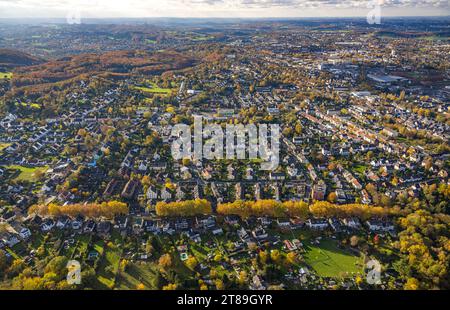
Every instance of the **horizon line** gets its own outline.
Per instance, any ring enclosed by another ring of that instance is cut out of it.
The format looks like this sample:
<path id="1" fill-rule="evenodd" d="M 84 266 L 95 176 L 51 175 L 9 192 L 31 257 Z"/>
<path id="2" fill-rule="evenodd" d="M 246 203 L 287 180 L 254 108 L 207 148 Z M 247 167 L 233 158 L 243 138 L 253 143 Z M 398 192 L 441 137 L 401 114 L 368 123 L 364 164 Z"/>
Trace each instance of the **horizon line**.
<path id="1" fill-rule="evenodd" d="M 366 15 L 351 15 L 347 16 L 305 16 L 275 17 L 252 16 L 246 17 L 223 17 L 219 16 L 215 17 L 200 17 L 196 16 L 190 17 L 168 16 L 130 17 L 123 16 L 121 17 L 87 17 L 81 18 L 87 20 L 95 20 L 118 19 L 231 19 L 275 19 L 281 20 L 296 19 L 324 19 L 331 18 L 335 19 L 352 18 L 366 18 Z M 382 16 L 383 19 L 402 18 L 435 18 L 439 17 L 450 18 L 450 14 L 446 15 L 392 15 Z M 65 19 L 67 18 L 62 16 L 54 17 L 31 17 L 0 17 L 0 20 L 32 19 L 36 20 L 41 19 Z"/>

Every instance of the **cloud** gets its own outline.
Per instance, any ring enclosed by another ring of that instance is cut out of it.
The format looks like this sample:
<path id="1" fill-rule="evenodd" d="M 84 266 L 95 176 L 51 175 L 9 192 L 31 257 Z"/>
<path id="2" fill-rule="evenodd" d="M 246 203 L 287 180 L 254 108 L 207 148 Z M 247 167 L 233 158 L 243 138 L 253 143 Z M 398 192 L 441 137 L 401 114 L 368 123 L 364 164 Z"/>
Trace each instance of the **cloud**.
<path id="1" fill-rule="evenodd" d="M 196 4 L 198 5 L 236 4 L 234 5 L 245 8 L 270 8 L 274 7 L 299 8 L 334 7 L 343 7 L 347 8 L 358 7 L 366 7 L 373 1 L 369 0 L 366 1 L 362 0 L 181 0 L 177 2 Z M 383 2 L 383 6 L 394 7 L 449 7 L 449 0 L 380 0 Z"/>
<path id="2" fill-rule="evenodd" d="M 374 0 L 284 0 L 162 0 L 158 1 L 148 0 L 132 0 L 130 1 L 123 1 L 124 4 L 130 3 L 130 5 L 140 3 L 142 7 L 148 2 L 148 6 L 153 5 L 158 2 L 163 3 L 165 2 L 171 6 L 191 6 L 230 6 L 234 5 L 242 7 L 264 8 L 277 7 L 318 7 L 323 6 L 362 7 Z M 94 3 L 106 3 L 115 1 L 101 0 L 95 0 L 91 1 L 87 0 L 0 0 L 0 4 L 7 5 L 12 5 L 35 6 L 42 5 L 48 7 L 54 7 L 75 6 L 79 4 L 88 5 Z M 431 6 L 450 7 L 449 0 L 381 0 L 386 6 L 397 7 L 427 7 Z"/>
<path id="3" fill-rule="evenodd" d="M 449 0 L 125 0 L 0 0 L 0 15 L 12 17 L 16 16 L 55 17 L 65 16 L 66 11 L 76 9 L 82 11 L 84 15 L 92 17 L 147 17 L 160 16 L 197 17 L 213 17 L 218 16 L 225 17 L 262 16 L 268 17 L 275 16 L 303 16 L 303 12 L 313 12 L 308 14 L 323 16 L 327 14 L 334 17 L 341 11 L 348 15 L 354 12 L 361 12 L 374 5 L 374 1 L 383 3 L 382 8 L 392 8 L 401 15 L 405 11 L 418 15 L 426 15 L 427 11 L 420 8 L 431 8 L 442 15 L 449 15 Z"/>

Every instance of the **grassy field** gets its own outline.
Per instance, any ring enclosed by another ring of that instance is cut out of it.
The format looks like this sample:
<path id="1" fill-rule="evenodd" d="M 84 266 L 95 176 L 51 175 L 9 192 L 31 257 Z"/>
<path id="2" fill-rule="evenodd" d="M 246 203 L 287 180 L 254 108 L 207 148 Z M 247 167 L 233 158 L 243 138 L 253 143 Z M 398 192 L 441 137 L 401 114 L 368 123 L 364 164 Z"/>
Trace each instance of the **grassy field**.
<path id="1" fill-rule="evenodd" d="M 115 288 L 120 289 L 128 289 L 135 290 L 139 284 L 143 284 L 146 289 L 158 289 L 156 281 L 157 281 L 156 276 L 158 271 L 158 267 L 156 263 L 138 262 L 133 262 L 128 265 L 126 272 L 121 272 L 121 273 L 117 280 Z"/>
<path id="2" fill-rule="evenodd" d="M 0 72 L 0 79 L 11 79 L 13 75 L 11 72 Z"/>
<path id="3" fill-rule="evenodd" d="M 103 247 L 104 252 L 97 271 L 97 278 L 99 282 L 103 285 L 108 288 L 113 288 L 115 283 L 115 279 L 119 266 L 121 254 L 120 250 L 115 246 L 111 247 L 105 244 Z"/>
<path id="4" fill-rule="evenodd" d="M 33 249 L 36 249 L 43 244 L 44 244 L 44 237 L 43 233 L 39 232 L 35 232 L 37 233 L 32 234 L 31 239 L 31 245 Z"/>
<path id="5" fill-rule="evenodd" d="M 0 143 L 0 151 L 4 151 L 3 150 L 11 145 L 10 143 Z"/>
<path id="6" fill-rule="evenodd" d="M 364 174 L 367 168 L 366 166 L 362 165 L 355 165 L 357 166 L 353 167 L 353 170 L 358 173 L 360 174 Z"/>
<path id="7" fill-rule="evenodd" d="M 205 41 L 209 40 L 214 39 L 214 36 L 199 36 L 201 35 L 191 38 L 192 41 Z"/>
<path id="8" fill-rule="evenodd" d="M 294 231 L 281 234 L 281 240 L 291 240 L 295 238 L 301 240 L 304 246 L 305 253 L 302 254 L 305 262 L 321 277 L 331 277 L 335 278 L 352 276 L 354 274 L 362 273 L 363 269 L 363 258 L 354 254 L 347 250 L 339 248 L 337 242 L 332 239 L 322 239 L 319 245 L 314 245 L 310 243 L 319 234 L 309 230 L 303 230 L 301 231 Z M 280 251 L 282 246 L 281 244 L 280 244 Z"/>
<path id="9" fill-rule="evenodd" d="M 33 103 L 19 102 L 21 103 L 16 103 L 16 106 L 19 106 L 25 108 L 29 108 L 33 110 L 37 110 L 41 108 L 41 105 L 37 103 Z"/>
<path id="10" fill-rule="evenodd" d="M 76 238 L 74 247 L 70 247 L 68 253 L 67 257 L 69 257 L 73 259 L 76 259 L 81 260 L 86 253 L 90 242 L 91 240 L 91 236 L 89 235 L 81 235 Z"/>
<path id="11" fill-rule="evenodd" d="M 143 91 L 148 93 L 163 94 L 171 94 L 173 90 L 172 88 L 163 88 L 159 87 L 154 83 L 149 83 L 151 84 L 150 87 L 136 86 L 135 89 Z"/>
<path id="12" fill-rule="evenodd" d="M 116 232 L 114 230 L 111 236 L 111 241 L 105 244 L 102 240 L 95 243 L 94 248 L 102 257 L 99 263 L 97 271 L 97 278 L 100 284 L 108 288 L 112 288 L 115 286 L 116 276 L 118 272 L 119 268 L 120 260 L 122 255 L 122 251 L 120 245 L 122 241 L 120 235 Z"/>
<path id="13" fill-rule="evenodd" d="M 10 248 L 6 248 L 7 254 L 8 252 L 11 256 L 12 257 L 15 259 L 19 259 L 23 258 L 19 256 L 14 250 Z"/>
<path id="14" fill-rule="evenodd" d="M 441 36 L 432 35 L 428 36 L 422 36 L 418 38 L 420 39 L 430 41 L 438 40 L 447 41 L 445 40 L 450 40 L 450 37 L 448 36 Z"/>
<path id="15" fill-rule="evenodd" d="M 329 239 L 321 241 L 320 245 L 312 245 L 307 242 L 305 246 L 306 253 L 304 255 L 305 261 L 316 271 L 319 276 L 326 277 L 348 277 L 363 272 L 363 263 L 362 258 L 344 250 L 338 248 L 333 240 L 327 240 Z"/>
<path id="16" fill-rule="evenodd" d="M 149 289 L 151 290 L 158 289 L 158 280 L 157 278 L 160 267 L 158 265 L 158 260 L 161 255 L 165 253 L 170 253 L 174 248 L 174 237 L 164 236 L 157 236 L 158 242 L 161 246 L 161 248 L 155 251 L 150 261 L 131 262 L 127 267 L 125 272 L 121 272 L 117 277 L 114 288 L 119 289 L 131 289 L 135 290 L 139 284 L 143 284 L 145 289 Z M 172 268 L 181 281 L 192 279 L 193 275 L 193 272 L 187 268 L 185 264 L 180 260 L 178 252 L 174 252 L 172 255 Z M 163 275 L 166 271 L 162 271 Z"/>
<path id="17" fill-rule="evenodd" d="M 20 171 L 19 175 L 14 179 L 17 181 L 25 181 L 34 182 L 38 181 L 38 174 L 37 172 L 41 173 L 45 173 L 45 170 L 46 172 L 48 168 L 47 166 L 41 167 L 31 167 L 33 168 L 15 165 L 11 165 L 13 166 L 8 166 L 5 168 L 9 169 L 18 170 Z"/>

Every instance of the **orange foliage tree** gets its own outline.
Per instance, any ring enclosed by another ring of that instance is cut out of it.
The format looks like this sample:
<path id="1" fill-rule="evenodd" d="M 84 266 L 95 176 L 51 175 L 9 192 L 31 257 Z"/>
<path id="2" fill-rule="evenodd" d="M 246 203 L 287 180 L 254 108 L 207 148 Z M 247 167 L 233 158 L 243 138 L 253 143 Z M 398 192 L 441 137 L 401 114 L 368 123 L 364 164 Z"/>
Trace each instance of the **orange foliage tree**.
<path id="1" fill-rule="evenodd" d="M 37 214 L 44 217 L 49 216 L 60 216 L 64 215 L 74 217 L 81 215 L 92 218 L 97 218 L 101 217 L 112 218 L 117 215 L 124 214 L 128 214 L 129 210 L 127 204 L 122 202 L 116 201 L 110 201 L 108 202 L 99 203 L 79 204 L 74 204 L 60 205 L 51 203 L 47 205 L 44 204 L 31 206 L 28 213 L 33 214 Z"/>

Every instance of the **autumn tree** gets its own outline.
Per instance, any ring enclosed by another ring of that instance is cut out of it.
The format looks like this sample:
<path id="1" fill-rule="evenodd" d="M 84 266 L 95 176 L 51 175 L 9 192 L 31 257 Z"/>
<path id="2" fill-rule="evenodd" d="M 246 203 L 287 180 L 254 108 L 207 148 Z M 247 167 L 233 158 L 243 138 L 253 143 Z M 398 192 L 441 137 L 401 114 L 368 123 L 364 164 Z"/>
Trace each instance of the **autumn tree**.
<path id="1" fill-rule="evenodd" d="M 350 244 L 352 247 L 356 247 L 358 245 L 359 241 L 359 237 L 355 235 L 351 237 L 350 240 Z"/>
<path id="2" fill-rule="evenodd" d="M 157 203 L 155 207 L 157 215 L 162 216 L 190 216 L 206 214 L 212 214 L 211 203 L 204 199 L 196 199 L 194 200 L 190 200 L 174 202 L 165 202 L 161 201 Z"/>
<path id="3" fill-rule="evenodd" d="M 404 286 L 404 289 L 407 290 L 418 290 L 420 285 L 419 281 L 416 279 L 411 277 L 409 278 L 408 278 Z"/>
<path id="4" fill-rule="evenodd" d="M 244 286 L 247 283 L 248 279 L 248 275 L 246 271 L 243 270 L 239 272 L 239 277 L 238 275 L 237 281 L 240 286 Z"/>
<path id="5" fill-rule="evenodd" d="M 57 216 L 66 215 L 71 217 L 75 217 L 81 215 L 92 218 L 96 218 L 105 217 L 111 219 L 118 215 L 128 214 L 128 208 L 127 204 L 122 202 L 116 201 L 110 201 L 108 202 L 97 203 L 81 204 L 74 204 L 60 205 L 52 203 L 46 205 L 44 204 L 31 206 L 29 210 L 29 214 L 37 214 L 44 217 L 49 216 Z"/>
<path id="6" fill-rule="evenodd" d="M 164 286 L 163 286 L 162 290 L 177 290 L 178 286 L 178 285 L 174 283 L 170 283 L 168 284 Z"/>
<path id="7" fill-rule="evenodd" d="M 450 284 L 448 280 L 448 248 L 449 240 L 448 236 L 450 216 L 443 214 L 433 214 L 424 210 L 419 210 L 400 219 L 400 225 L 404 230 L 399 233 L 399 238 L 398 247 L 401 253 L 405 256 L 397 262 L 396 266 L 401 276 L 408 280 L 407 287 L 413 288 L 418 286 L 416 281 L 420 282 L 420 287 L 424 289 L 441 288 L 449 288 Z"/>
<path id="8" fill-rule="evenodd" d="M 218 279 L 215 281 L 216 289 L 219 290 L 224 290 L 225 288 L 224 282 L 220 279 Z"/>
<path id="9" fill-rule="evenodd" d="M 172 266 L 172 258 L 170 254 L 164 254 L 159 258 L 158 265 L 161 267 L 159 268 L 165 269 L 171 266 Z"/>
<path id="10" fill-rule="evenodd" d="M 271 260 L 276 263 L 279 263 L 281 259 L 281 254 L 279 250 L 275 249 L 273 250 L 271 250 L 270 255 Z"/>
<path id="11" fill-rule="evenodd" d="M 328 202 L 333 203 L 335 203 L 337 201 L 337 197 L 336 192 L 332 191 L 334 192 L 330 192 L 327 198 Z"/>
<path id="12" fill-rule="evenodd" d="M 198 264 L 198 262 L 196 258 L 192 256 L 191 256 L 186 260 L 186 264 L 189 269 L 194 270 L 195 268 Z"/>
<path id="13" fill-rule="evenodd" d="M 292 264 L 296 264 L 298 260 L 297 254 L 294 252 L 290 252 L 286 255 L 286 259 L 288 263 Z"/>

